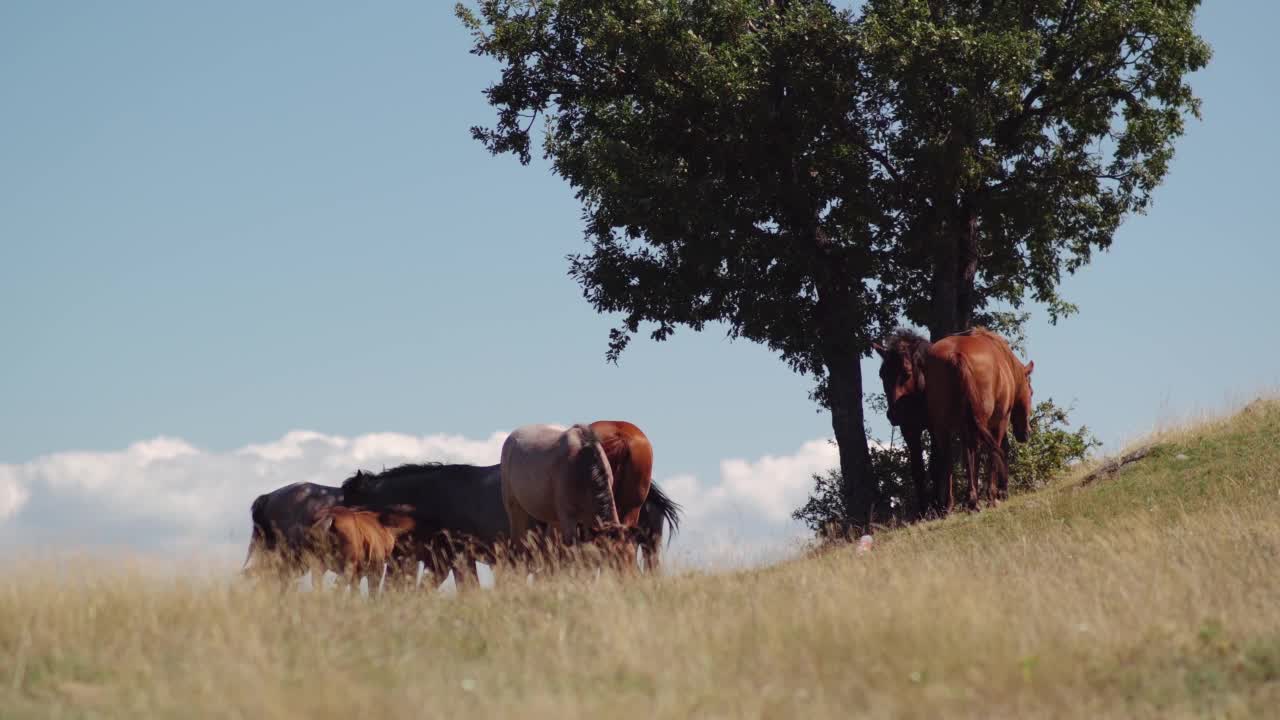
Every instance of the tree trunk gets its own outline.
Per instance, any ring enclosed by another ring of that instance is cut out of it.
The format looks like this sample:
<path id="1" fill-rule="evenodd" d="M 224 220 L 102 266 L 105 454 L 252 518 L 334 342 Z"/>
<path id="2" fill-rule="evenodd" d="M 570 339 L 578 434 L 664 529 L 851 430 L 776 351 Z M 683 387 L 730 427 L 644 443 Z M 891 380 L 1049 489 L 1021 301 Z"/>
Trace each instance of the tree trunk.
<path id="1" fill-rule="evenodd" d="M 939 231 L 935 239 L 936 249 L 934 257 L 930 304 L 929 328 L 931 340 L 935 342 L 956 331 L 959 324 L 957 309 L 958 289 L 958 268 L 959 264 L 958 249 L 954 239 L 944 226 Z"/>
<path id="2" fill-rule="evenodd" d="M 877 493 L 872 475 L 868 450 L 862 399 L 863 395 L 858 353 L 851 352 L 845 357 L 827 357 L 826 362 L 828 372 L 829 400 L 833 430 L 838 447 L 842 482 L 841 491 L 847 515 L 846 520 L 851 531 L 858 534 L 869 531 L 873 516 L 873 509 Z"/>
<path id="3" fill-rule="evenodd" d="M 818 308 L 821 325 L 823 362 L 827 371 L 827 405 L 831 412 L 833 430 L 838 448 L 842 481 L 841 490 L 846 516 L 847 529 L 858 534 L 870 531 L 877 491 L 872 474 L 867 442 L 863 404 L 863 392 L 860 361 L 861 353 L 855 338 L 855 331 L 860 326 L 852 321 L 857 312 L 848 293 L 829 287 L 819 289 Z M 833 284 L 841 282 L 835 278 L 827 278 Z"/>
<path id="4" fill-rule="evenodd" d="M 971 323 L 976 301 L 975 286 L 978 261 L 978 221 L 976 213 L 967 204 L 963 203 L 951 221 L 943 225 L 936 239 L 937 245 L 934 259 L 929 326 L 931 340 L 935 342 L 948 335 L 967 329 Z"/>

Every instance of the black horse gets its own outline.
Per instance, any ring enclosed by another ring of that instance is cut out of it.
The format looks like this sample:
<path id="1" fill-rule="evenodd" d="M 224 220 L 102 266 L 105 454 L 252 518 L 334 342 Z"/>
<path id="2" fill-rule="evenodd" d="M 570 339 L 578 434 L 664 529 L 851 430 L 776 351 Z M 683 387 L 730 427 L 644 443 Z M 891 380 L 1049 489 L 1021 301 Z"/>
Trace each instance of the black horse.
<path id="1" fill-rule="evenodd" d="M 416 528 L 403 542 L 402 561 L 423 561 L 428 587 L 434 587 L 452 568 L 458 585 L 474 581 L 475 560 L 494 564 L 498 547 L 509 539 L 509 524 L 502 498 L 499 465 L 479 466 L 456 464 L 427 463 L 402 465 L 376 474 L 359 471 L 343 483 L 342 490 L 348 503 L 374 509 L 408 505 Z M 398 572 L 407 572 L 409 568 L 402 562 Z"/>

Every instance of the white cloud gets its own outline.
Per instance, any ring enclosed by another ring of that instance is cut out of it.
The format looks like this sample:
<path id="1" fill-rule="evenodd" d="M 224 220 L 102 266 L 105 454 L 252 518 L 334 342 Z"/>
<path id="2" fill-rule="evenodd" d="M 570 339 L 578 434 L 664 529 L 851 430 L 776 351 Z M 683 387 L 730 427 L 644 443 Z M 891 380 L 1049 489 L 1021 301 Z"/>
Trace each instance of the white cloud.
<path id="1" fill-rule="evenodd" d="M 60 452 L 18 464 L 0 464 L 0 546 L 12 549 L 24 542 L 46 548 L 117 548 L 147 552 L 215 555 L 222 561 L 239 563 L 249 534 L 249 504 L 256 495 L 299 480 L 335 486 L 359 468 L 375 471 L 407 462 L 440 461 L 483 465 L 497 463 L 506 432 L 495 432 L 481 440 L 448 433 L 419 436 L 386 432 L 347 437 L 295 430 L 274 441 L 250 445 L 228 452 L 209 452 L 176 438 L 160 437 L 110 452 Z M 686 521 L 670 553 L 677 562 L 705 567 L 752 564 L 769 560 L 791 549 L 803 530 L 789 515 L 805 499 L 814 475 L 838 463 L 835 446 L 825 440 L 814 440 L 788 455 L 769 455 L 753 460 L 733 458 L 720 461 L 720 478 L 708 484 L 688 473 L 656 478 L 665 491 L 684 507 Z"/>
<path id="2" fill-rule="evenodd" d="M 30 494 L 26 487 L 19 482 L 17 475 L 10 467 L 0 466 L 0 522 L 16 514 L 27 502 Z"/>

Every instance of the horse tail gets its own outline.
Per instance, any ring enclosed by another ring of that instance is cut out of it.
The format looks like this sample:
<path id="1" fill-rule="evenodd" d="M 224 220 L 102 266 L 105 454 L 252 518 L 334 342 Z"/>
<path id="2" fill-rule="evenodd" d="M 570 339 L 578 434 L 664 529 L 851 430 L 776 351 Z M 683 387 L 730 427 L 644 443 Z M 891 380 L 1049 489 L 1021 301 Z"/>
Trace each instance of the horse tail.
<path id="1" fill-rule="evenodd" d="M 265 509 L 269 496 L 265 494 L 257 497 L 251 505 L 251 515 L 252 527 L 251 538 L 245 560 L 242 566 L 242 571 L 246 570 L 256 550 L 266 544 L 267 536 Z"/>
<path id="2" fill-rule="evenodd" d="M 600 526 L 618 525 L 618 515 L 612 487 L 612 475 L 609 461 L 599 437 L 586 425 L 575 425 L 583 441 L 575 462 L 575 475 L 581 484 L 591 489 L 595 506 L 595 518 Z"/>
<path id="3" fill-rule="evenodd" d="M 967 401 L 972 422 L 979 441 L 989 452 L 992 462 L 996 464 L 1002 474 L 1007 474 L 1008 470 L 1001 448 L 988 428 L 986 420 L 979 415 L 979 403 L 980 397 L 976 380 L 965 356 L 961 353 L 955 353 L 953 358 L 960 377 L 961 385 Z"/>
<path id="4" fill-rule="evenodd" d="M 667 540 L 668 544 L 679 528 L 681 506 L 663 492 L 656 483 L 651 483 L 642 511 L 648 518 L 647 527 L 655 537 L 661 537 L 664 523 L 670 530 Z"/>

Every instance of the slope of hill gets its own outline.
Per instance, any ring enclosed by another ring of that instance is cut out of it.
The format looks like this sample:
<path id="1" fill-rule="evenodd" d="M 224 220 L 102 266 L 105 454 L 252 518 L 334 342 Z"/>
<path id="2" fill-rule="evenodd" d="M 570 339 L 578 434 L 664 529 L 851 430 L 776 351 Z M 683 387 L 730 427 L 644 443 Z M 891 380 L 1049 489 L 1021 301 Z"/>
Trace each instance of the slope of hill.
<path id="1" fill-rule="evenodd" d="M 841 549 L 745 573 L 622 580 L 579 576 L 450 597 L 395 593 L 371 601 L 339 593 L 280 593 L 219 581 L 155 580 L 104 569 L 71 583 L 49 568 L 10 572 L 0 593 L 0 707 L 5 717 L 484 717 L 626 718 L 673 717 L 1143 717 L 1266 716 L 1280 701 L 1280 402 L 1260 401 L 1227 419 L 1155 438 L 1145 458 L 1084 486 L 1084 469 L 1037 493 L 1016 498 L 1000 508 L 883 535 L 869 555 Z"/>

